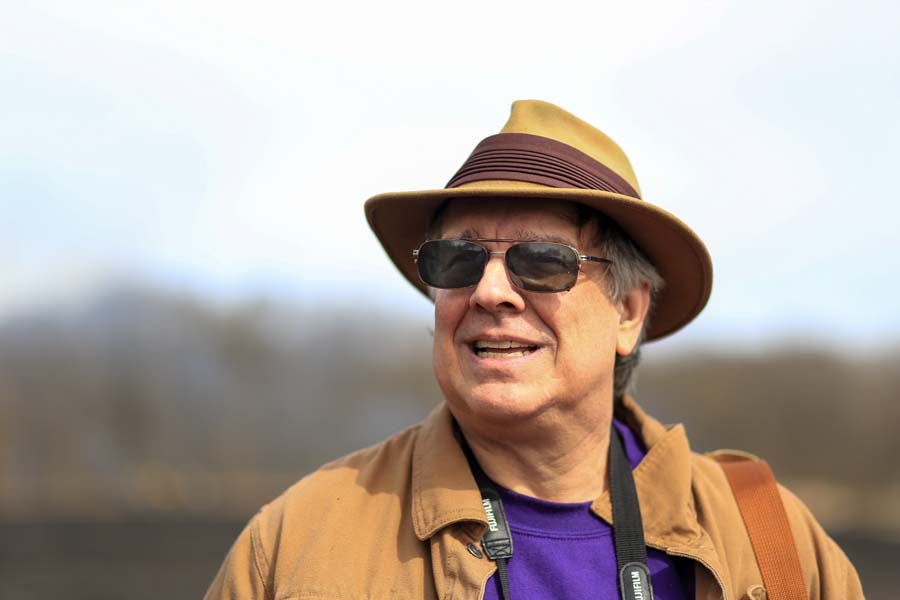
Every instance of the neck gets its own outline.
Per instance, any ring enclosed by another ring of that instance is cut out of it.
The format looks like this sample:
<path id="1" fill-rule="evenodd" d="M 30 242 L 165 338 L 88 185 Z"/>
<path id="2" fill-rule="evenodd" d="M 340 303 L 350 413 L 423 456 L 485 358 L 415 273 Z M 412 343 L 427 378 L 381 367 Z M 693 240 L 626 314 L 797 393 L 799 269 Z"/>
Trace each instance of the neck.
<path id="1" fill-rule="evenodd" d="M 610 410 L 591 419 L 573 423 L 532 424 L 525 435 L 512 435 L 509 426 L 499 435 L 459 423 L 464 435 L 481 467 L 492 480 L 503 487 L 525 495 L 556 502 L 580 502 L 594 500 L 606 490 L 608 484 L 607 463 L 612 414 Z"/>

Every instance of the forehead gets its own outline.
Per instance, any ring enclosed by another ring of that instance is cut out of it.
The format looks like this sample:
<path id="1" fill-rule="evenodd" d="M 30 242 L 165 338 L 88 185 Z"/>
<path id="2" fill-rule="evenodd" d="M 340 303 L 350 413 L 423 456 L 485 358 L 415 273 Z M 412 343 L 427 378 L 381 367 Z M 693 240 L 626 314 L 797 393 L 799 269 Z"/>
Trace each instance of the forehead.
<path id="1" fill-rule="evenodd" d="M 566 202 L 532 199 L 496 198 L 465 198 L 450 201 L 443 209 L 439 217 L 439 232 L 441 237 L 513 238 L 518 239 L 538 238 L 573 243 L 579 238 L 579 211 L 576 205 Z"/>

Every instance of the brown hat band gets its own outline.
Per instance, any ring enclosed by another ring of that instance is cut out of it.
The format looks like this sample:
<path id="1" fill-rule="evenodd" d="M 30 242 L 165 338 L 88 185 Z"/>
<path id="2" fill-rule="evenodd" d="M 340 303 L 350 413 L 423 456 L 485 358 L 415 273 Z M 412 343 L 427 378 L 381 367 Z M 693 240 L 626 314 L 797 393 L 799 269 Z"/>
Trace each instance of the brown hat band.
<path id="1" fill-rule="evenodd" d="M 559 141 L 537 135 L 518 133 L 503 133 L 484 138 L 445 187 L 454 188 L 470 182 L 489 180 L 507 180 L 527 182 L 558 188 L 596 189 L 638 198 L 641 197 L 632 186 L 608 167 L 577 149 Z"/>

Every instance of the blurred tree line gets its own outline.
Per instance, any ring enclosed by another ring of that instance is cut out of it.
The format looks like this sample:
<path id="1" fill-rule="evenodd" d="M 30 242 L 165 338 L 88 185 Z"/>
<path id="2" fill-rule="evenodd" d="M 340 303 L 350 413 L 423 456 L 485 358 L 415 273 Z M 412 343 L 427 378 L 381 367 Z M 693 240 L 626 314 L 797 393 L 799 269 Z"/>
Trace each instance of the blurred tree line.
<path id="1" fill-rule="evenodd" d="M 0 519 L 111 518 L 161 514 L 245 517 L 308 471 L 344 453 L 377 441 L 423 418 L 441 398 L 429 364 L 431 339 L 427 328 L 396 315 L 347 306 L 316 307 L 280 305 L 262 301 L 224 309 L 196 299 L 131 288 L 110 293 L 84 306 L 19 316 L 0 325 Z M 854 358 L 800 343 L 759 353 L 696 351 L 674 356 L 655 353 L 650 345 L 640 372 L 636 396 L 646 409 L 665 422 L 685 422 L 694 449 L 739 448 L 764 456 L 827 525 L 900 534 L 900 402 L 900 349 Z"/>

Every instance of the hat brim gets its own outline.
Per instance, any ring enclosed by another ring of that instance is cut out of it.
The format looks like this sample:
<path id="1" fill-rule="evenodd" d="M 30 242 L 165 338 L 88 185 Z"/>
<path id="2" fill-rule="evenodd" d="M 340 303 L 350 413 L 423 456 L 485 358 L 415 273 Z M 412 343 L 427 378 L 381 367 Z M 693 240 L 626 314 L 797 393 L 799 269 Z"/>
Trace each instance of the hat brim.
<path id="1" fill-rule="evenodd" d="M 704 244 L 692 230 L 675 216 L 656 206 L 628 196 L 590 189 L 554 188 L 539 186 L 524 188 L 511 182 L 507 187 L 502 185 L 480 188 L 476 186 L 436 190 L 386 193 L 371 197 L 365 204 L 365 212 L 369 224 L 393 262 L 407 280 L 428 297 L 428 289 L 418 276 L 411 252 L 420 244 L 437 208 L 447 200 L 458 198 L 493 198 L 506 197 L 571 201 L 594 208 L 617 222 L 655 266 L 666 283 L 659 295 L 647 332 L 647 341 L 659 339 L 677 331 L 691 321 L 707 303 L 712 288 L 712 266 L 710 256 Z"/>

